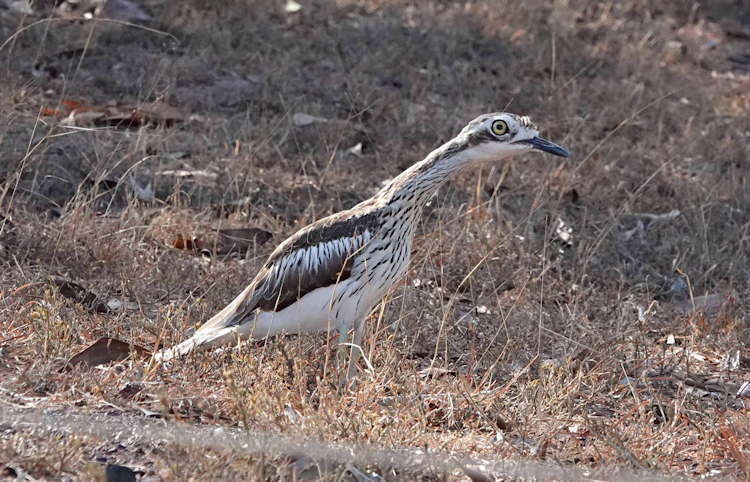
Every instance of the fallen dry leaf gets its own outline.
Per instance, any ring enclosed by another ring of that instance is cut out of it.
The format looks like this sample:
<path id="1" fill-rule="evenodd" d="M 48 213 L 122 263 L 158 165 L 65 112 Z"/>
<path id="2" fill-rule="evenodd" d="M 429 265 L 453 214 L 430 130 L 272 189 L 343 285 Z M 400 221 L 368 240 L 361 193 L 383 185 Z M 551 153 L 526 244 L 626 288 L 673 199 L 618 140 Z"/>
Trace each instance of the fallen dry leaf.
<path id="1" fill-rule="evenodd" d="M 233 253 L 244 253 L 256 246 L 262 245 L 269 241 L 274 236 L 270 232 L 257 228 L 249 227 L 251 228 L 227 229 L 219 230 L 219 234 L 222 239 L 223 244 L 217 251 L 217 255 L 227 255 Z"/>
<path id="2" fill-rule="evenodd" d="M 75 366 L 82 365 L 85 367 L 91 367 L 108 363 L 114 361 L 120 361 L 126 359 L 133 352 L 140 356 L 149 356 L 150 352 L 144 348 L 134 345 L 129 344 L 113 338 L 102 337 L 93 344 L 71 358 L 67 363 L 64 370 L 69 370 Z"/>
<path id="3" fill-rule="evenodd" d="M 110 311 L 105 302 L 97 297 L 96 295 L 79 284 L 58 276 L 53 276 L 52 281 L 59 290 L 61 295 L 78 303 L 95 312 L 106 313 Z"/>
<path id="4" fill-rule="evenodd" d="M 197 237 L 191 239 L 181 236 L 174 239 L 171 244 L 176 249 L 185 249 L 198 251 L 209 254 L 215 254 L 220 256 L 224 256 L 235 253 L 244 253 L 253 248 L 264 244 L 272 238 L 273 234 L 269 232 L 258 228 L 252 227 L 248 228 L 222 229 L 217 231 L 218 237 L 212 240 L 208 240 Z"/>
<path id="5" fill-rule="evenodd" d="M 119 113 L 108 115 L 101 118 L 100 122 L 107 125 L 126 128 L 130 128 L 139 127 L 145 125 L 161 125 L 169 127 L 178 122 L 183 122 L 187 120 L 187 116 L 179 109 L 168 105 L 159 101 L 135 105 L 124 105 L 119 108 Z"/>
<path id="6" fill-rule="evenodd" d="M 143 390 L 143 387 L 140 385 L 132 383 L 128 383 L 122 390 L 120 390 L 119 394 L 123 399 L 129 400 L 135 397 L 139 393 Z"/>
<path id="7" fill-rule="evenodd" d="M 181 110 L 160 101 L 134 104 L 130 103 L 97 106 L 88 104 L 70 99 L 62 99 L 57 107 L 51 108 L 45 108 L 41 109 L 41 115 L 61 118 L 63 124 L 80 126 L 84 125 L 111 126 L 122 128 L 135 128 L 147 125 L 161 125 L 169 127 L 176 123 L 188 121 L 188 116 Z"/>
<path id="8" fill-rule="evenodd" d="M 187 238 L 183 236 L 179 236 L 172 240 L 171 244 L 173 248 L 183 250 L 181 249 L 186 249 L 193 250 L 197 248 L 197 244 L 195 239 Z"/>
<path id="9" fill-rule="evenodd" d="M 164 125 L 168 127 L 177 122 L 184 122 L 187 118 L 186 114 L 179 109 L 157 100 L 156 102 L 142 104 L 136 107 L 133 112 L 134 119 L 140 119 L 144 124 L 149 123 Z"/>

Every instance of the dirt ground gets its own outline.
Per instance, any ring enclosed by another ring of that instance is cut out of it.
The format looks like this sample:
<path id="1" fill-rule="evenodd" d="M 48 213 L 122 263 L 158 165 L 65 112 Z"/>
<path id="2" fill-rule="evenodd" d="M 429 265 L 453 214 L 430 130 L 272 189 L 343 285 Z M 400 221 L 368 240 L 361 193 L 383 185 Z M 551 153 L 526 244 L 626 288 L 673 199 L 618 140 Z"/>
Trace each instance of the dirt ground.
<path id="1" fill-rule="evenodd" d="M 543 471 L 514 478 L 569 479 L 573 469 L 614 481 L 625 472 L 643 477 L 750 477 L 750 300 L 750 188 L 750 8 L 743 2 L 542 0 L 482 2 L 359 0 L 278 2 L 145 0 L 136 4 L 150 17 L 135 21 L 63 12 L 46 1 L 0 9 L 0 416 L 0 476 L 13 480 L 121 480 L 104 475 L 106 463 L 127 466 L 150 480 L 509 480 L 515 477 L 483 468 L 390 464 L 382 460 L 322 458 L 281 450 L 249 453 L 240 447 L 117 437 L 45 423 L 13 423 L 18 413 L 75 413 L 206 430 L 244 431 L 351 448 L 350 453 L 394 448 L 433 454 L 442 459 L 514 460 L 560 468 L 560 476 Z M 166 368 L 135 352 L 178 343 L 240 292 L 278 242 L 310 222 L 365 200 L 393 177 L 459 132 L 466 123 L 481 113 L 505 110 L 532 117 L 543 135 L 571 152 L 569 160 L 531 154 L 462 174 L 443 188 L 424 212 L 407 278 L 369 320 L 359 383 L 354 392 L 338 393 L 332 359 L 336 343 L 322 335 L 281 337 L 221 353 L 197 353 Z M 132 356 L 118 362 L 67 369 L 69 359 L 103 336 L 130 344 Z M 251 240 L 232 250 L 226 229 L 237 229 Z"/>

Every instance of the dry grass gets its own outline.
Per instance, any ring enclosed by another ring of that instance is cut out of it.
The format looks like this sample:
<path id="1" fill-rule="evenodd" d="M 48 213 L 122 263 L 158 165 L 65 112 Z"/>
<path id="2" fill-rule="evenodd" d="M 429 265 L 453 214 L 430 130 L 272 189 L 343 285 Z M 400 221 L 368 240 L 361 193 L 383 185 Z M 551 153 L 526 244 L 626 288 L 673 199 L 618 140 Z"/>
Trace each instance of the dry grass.
<path id="1" fill-rule="evenodd" d="M 588 0 L 467 3 L 378 1 L 306 2 L 298 15 L 258 2 L 169 2 L 145 1 L 158 33 L 111 22 L 50 21 L 21 30 L 37 19 L 0 9 L 1 37 L 17 34 L 0 52 L 0 375 L 0 404 L 112 413 L 157 412 L 163 417 L 210 426 L 223 425 L 339 443 L 435 450 L 479 458 L 521 457 L 569 466 L 747 478 L 750 453 L 748 399 L 735 393 L 750 376 L 748 277 L 750 84 L 747 60 L 750 39 L 747 7 L 727 1 L 705 6 L 686 1 L 596 3 Z M 505 109 L 533 116 L 547 136 L 573 153 L 566 163 L 530 156 L 464 174 L 442 189 L 423 217 L 411 269 L 403 285 L 370 320 L 365 350 L 375 371 L 364 371 L 357 391 L 342 396 L 333 388 L 328 339 L 322 335 L 280 338 L 225 354 L 197 354 L 166 369 L 135 360 L 89 370 L 60 371 L 66 360 L 102 335 L 150 348 L 182 341 L 190 327 L 209 318 L 248 282 L 273 246 L 310 221 L 351 206 L 453 135 L 476 114 Z M 287 455 L 249 458 L 229 450 L 126 442 L 0 425 L 0 460 L 41 480 L 97 480 L 98 463 L 123 463 L 162 480 L 356 478 L 354 471 L 333 462 L 330 472 L 303 472 L 298 459 Z M 68 98 L 94 105 L 161 100 L 191 114 L 174 126 L 74 129 L 40 112 Z M 176 238 L 212 238 L 217 229 L 251 226 L 275 233 L 272 241 L 241 258 L 222 258 L 173 248 Z M 106 300 L 119 300 L 128 308 L 99 314 L 64 297 L 49 280 L 51 275 L 78 281 Z M 390 480 L 460 478 L 461 474 L 359 467 Z M 171 169 L 203 170 L 211 176 L 181 179 L 159 173 Z M 330 120 L 298 128 L 291 119 L 298 111 Z M 139 200 L 133 183 L 153 186 L 154 200 Z M 362 156 L 347 152 L 361 142 Z M 677 217 L 654 217 L 676 209 Z"/>

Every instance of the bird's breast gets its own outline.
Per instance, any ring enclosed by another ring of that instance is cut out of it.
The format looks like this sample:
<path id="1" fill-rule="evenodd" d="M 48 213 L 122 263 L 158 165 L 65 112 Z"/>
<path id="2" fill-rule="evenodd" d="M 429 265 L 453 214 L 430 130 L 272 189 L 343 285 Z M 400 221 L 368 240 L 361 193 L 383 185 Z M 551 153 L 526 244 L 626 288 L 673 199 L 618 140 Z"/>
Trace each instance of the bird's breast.
<path id="1" fill-rule="evenodd" d="M 369 286 L 370 290 L 384 296 L 403 276 L 410 260 L 411 250 L 412 234 L 409 229 L 403 229 L 403 226 L 381 232 L 379 235 L 371 240 L 358 262 L 357 270 Z"/>

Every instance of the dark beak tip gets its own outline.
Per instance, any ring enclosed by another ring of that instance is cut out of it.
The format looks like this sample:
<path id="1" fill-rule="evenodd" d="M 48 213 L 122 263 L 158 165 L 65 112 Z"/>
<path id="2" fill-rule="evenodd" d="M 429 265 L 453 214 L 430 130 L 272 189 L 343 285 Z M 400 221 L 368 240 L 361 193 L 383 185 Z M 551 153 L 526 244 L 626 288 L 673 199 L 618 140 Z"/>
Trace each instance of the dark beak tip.
<path id="1" fill-rule="evenodd" d="M 533 148 L 537 150 L 549 153 L 553 155 L 561 157 L 568 158 L 570 155 L 567 150 L 558 145 L 546 140 L 539 137 L 536 137 L 522 142 L 529 144 Z"/>

